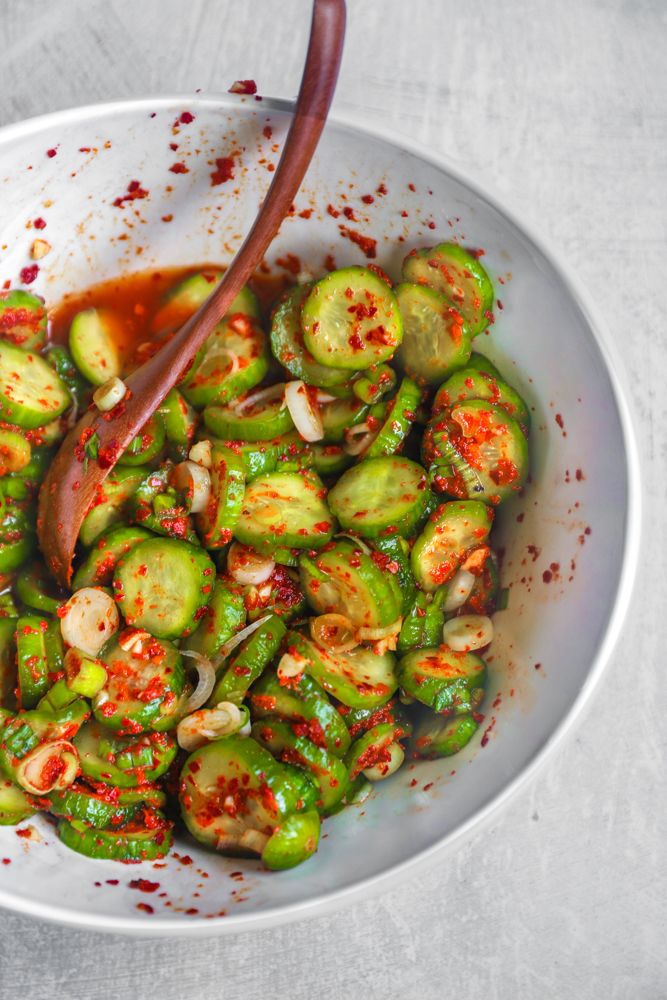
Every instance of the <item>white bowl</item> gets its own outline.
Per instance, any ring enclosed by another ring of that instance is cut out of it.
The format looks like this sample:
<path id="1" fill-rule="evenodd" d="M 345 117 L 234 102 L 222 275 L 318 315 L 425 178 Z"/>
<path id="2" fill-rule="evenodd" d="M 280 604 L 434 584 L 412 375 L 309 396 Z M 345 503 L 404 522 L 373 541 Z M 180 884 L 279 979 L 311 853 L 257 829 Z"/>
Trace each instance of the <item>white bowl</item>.
<path id="1" fill-rule="evenodd" d="M 485 250 L 484 262 L 494 277 L 500 301 L 495 324 L 480 345 L 528 400 L 533 410 L 532 479 L 524 498 L 500 517 L 505 556 L 503 583 L 511 588 L 510 609 L 497 615 L 485 722 L 473 744 L 455 758 L 406 766 L 367 802 L 326 821 L 320 852 L 303 866 L 285 873 L 267 873 L 252 862 L 224 859 L 183 838 L 163 867 L 90 861 L 63 847 L 44 818 L 26 821 L 36 831 L 30 841 L 11 828 L 0 829 L 0 880 L 0 904 L 22 912 L 88 928 L 180 934 L 237 931 L 315 914 L 390 884 L 427 860 L 432 862 L 509 797 L 568 728 L 593 688 L 620 628 L 635 568 L 639 529 L 638 464 L 627 409 L 610 361 L 608 342 L 598 317 L 576 280 L 516 215 L 446 162 L 405 140 L 331 121 L 297 202 L 295 215 L 285 222 L 269 256 L 272 263 L 290 253 L 321 274 L 328 253 L 341 265 L 366 262 L 361 249 L 341 233 L 341 224 L 377 239 L 377 261 L 395 278 L 407 248 L 454 238 Z M 278 101 L 187 96 L 122 102 L 59 113 L 5 128 L 0 134 L 0 279 L 17 283 L 37 234 L 53 245 L 32 287 L 49 301 L 125 270 L 229 260 L 252 220 L 290 120 L 290 106 Z M 212 186 L 213 160 L 235 153 L 235 179 Z M 150 197 L 113 206 L 135 179 Z M 141 877 L 161 884 L 150 896 L 128 886 Z M 326 212 L 352 205 L 357 223 Z M 48 223 L 41 233 L 28 226 L 38 216 Z M 189 173 L 170 172 L 175 162 L 186 163 Z M 184 110 L 195 115 L 190 123 L 176 123 Z M 151 915 L 136 907 L 141 902 L 154 907 Z"/>

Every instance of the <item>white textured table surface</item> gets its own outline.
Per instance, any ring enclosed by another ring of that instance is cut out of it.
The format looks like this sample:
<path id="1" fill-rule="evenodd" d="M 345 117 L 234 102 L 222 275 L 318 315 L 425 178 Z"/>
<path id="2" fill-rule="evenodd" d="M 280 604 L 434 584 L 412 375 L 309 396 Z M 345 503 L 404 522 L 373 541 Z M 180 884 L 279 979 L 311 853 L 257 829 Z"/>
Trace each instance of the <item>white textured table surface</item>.
<path id="1" fill-rule="evenodd" d="M 667 745 L 664 649 L 667 589 L 664 501 L 667 484 L 667 301 L 665 297 L 667 241 L 667 3 L 663 0 L 507 0 L 476 4 L 450 0 L 350 0 L 349 38 L 336 103 L 342 112 L 373 118 L 462 160 L 474 175 L 488 178 L 563 249 L 597 300 L 625 360 L 642 447 L 649 542 L 624 637 L 582 722 L 537 778 L 488 829 L 426 875 L 365 904 L 322 918 L 248 936 L 185 942 L 131 939 L 67 930 L 0 912 L 0 998 L 49 998 L 263 998 L 443 998 L 655 998 L 667 996 L 667 882 L 665 764 Z M 141 94 L 195 90 L 224 91 L 235 78 L 255 77 L 263 93 L 291 96 L 296 90 L 309 19 L 307 0 L 0 0 L 0 119 L 1 123 L 76 104 Z"/>

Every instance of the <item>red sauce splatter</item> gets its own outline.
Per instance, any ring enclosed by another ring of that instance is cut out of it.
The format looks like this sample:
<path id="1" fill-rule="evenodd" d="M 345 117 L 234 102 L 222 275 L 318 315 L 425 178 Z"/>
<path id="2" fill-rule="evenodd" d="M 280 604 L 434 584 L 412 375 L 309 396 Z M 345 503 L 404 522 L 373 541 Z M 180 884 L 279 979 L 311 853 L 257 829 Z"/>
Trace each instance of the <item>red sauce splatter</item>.
<path id="1" fill-rule="evenodd" d="M 252 95 L 256 94 L 257 90 L 257 86 L 255 80 L 250 79 L 250 80 L 236 80 L 229 89 L 229 93 Z"/>
<path id="2" fill-rule="evenodd" d="M 39 272 L 39 268 L 37 264 L 32 264 L 21 269 L 20 274 L 20 279 L 23 284 L 30 284 L 35 281 Z"/>
<path id="3" fill-rule="evenodd" d="M 148 190 L 144 189 L 141 185 L 140 181 L 136 180 L 132 180 L 128 185 L 126 194 L 117 198 L 113 202 L 113 207 L 123 207 L 126 203 L 147 198 L 149 194 Z"/>
<path id="4" fill-rule="evenodd" d="M 132 880 L 128 883 L 130 888 L 147 893 L 154 893 L 160 886 L 160 882 L 153 882 L 142 878 Z"/>
<path id="5" fill-rule="evenodd" d="M 216 158 L 215 162 L 216 166 L 215 170 L 211 172 L 211 185 L 214 186 L 224 183 L 234 178 L 234 161 L 233 157 L 229 156 L 228 157 Z"/>
<path id="6" fill-rule="evenodd" d="M 377 256 L 377 240 L 362 234 L 342 224 L 338 228 L 342 235 L 358 246 L 359 246 L 367 258 L 372 259 Z"/>
<path id="7" fill-rule="evenodd" d="M 484 747 L 489 743 L 490 735 L 495 726 L 496 722 L 496 718 L 492 717 L 491 723 L 487 728 L 484 733 L 481 740 L 481 746 Z"/>

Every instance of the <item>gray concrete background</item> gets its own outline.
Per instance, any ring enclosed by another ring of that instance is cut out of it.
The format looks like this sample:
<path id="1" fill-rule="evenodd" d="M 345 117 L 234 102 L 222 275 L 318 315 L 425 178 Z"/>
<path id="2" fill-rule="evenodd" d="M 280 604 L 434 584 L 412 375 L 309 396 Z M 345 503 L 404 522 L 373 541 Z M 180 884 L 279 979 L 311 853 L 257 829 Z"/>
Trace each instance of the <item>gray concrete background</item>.
<path id="1" fill-rule="evenodd" d="M 0 911 L 0 998 L 113 1000 L 134 997 L 322 1000 L 361 994 L 366 1000 L 466 998 L 657 998 L 667 996 L 666 908 L 665 681 L 664 646 L 667 589 L 665 517 L 667 438 L 666 268 L 667 234 L 667 2 L 660 0 L 515 0 L 465 4 L 458 0 L 350 0 L 349 39 L 335 106 L 342 112 L 366 115 L 462 160 L 473 174 L 493 180 L 566 253 L 600 306 L 626 362 L 645 461 L 646 537 L 638 587 L 621 643 L 583 721 L 528 790 L 524 790 L 488 831 L 475 837 L 437 869 L 370 902 L 322 918 L 248 936 L 183 942 L 135 939 L 75 932 Z M 305 0 L 0 0 L 0 122 L 4 122 L 94 100 L 199 89 L 225 91 L 235 78 L 254 77 L 263 93 L 290 96 L 296 91 L 310 12 Z"/>

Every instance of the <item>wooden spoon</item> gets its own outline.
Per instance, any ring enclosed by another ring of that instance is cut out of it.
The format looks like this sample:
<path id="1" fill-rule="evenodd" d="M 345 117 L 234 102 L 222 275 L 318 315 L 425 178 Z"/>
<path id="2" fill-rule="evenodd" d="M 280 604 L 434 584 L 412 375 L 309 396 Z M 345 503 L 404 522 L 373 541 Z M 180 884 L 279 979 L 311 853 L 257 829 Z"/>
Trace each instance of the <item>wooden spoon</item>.
<path id="1" fill-rule="evenodd" d="M 293 202 L 311 160 L 324 125 L 335 88 L 342 52 L 345 24 L 345 0 L 314 0 L 310 39 L 296 109 L 273 181 L 253 226 L 217 288 L 192 318 L 152 357 L 126 379 L 127 397 L 110 413 L 101 414 L 93 405 L 64 439 L 40 490 L 37 527 L 40 544 L 50 570 L 63 585 L 69 585 L 72 573 L 72 561 L 80 527 L 99 487 L 134 436 L 139 432 L 173 386 L 180 380 L 197 352 L 262 259 Z M 86 461 L 82 446 L 96 434 L 97 458 Z"/>

